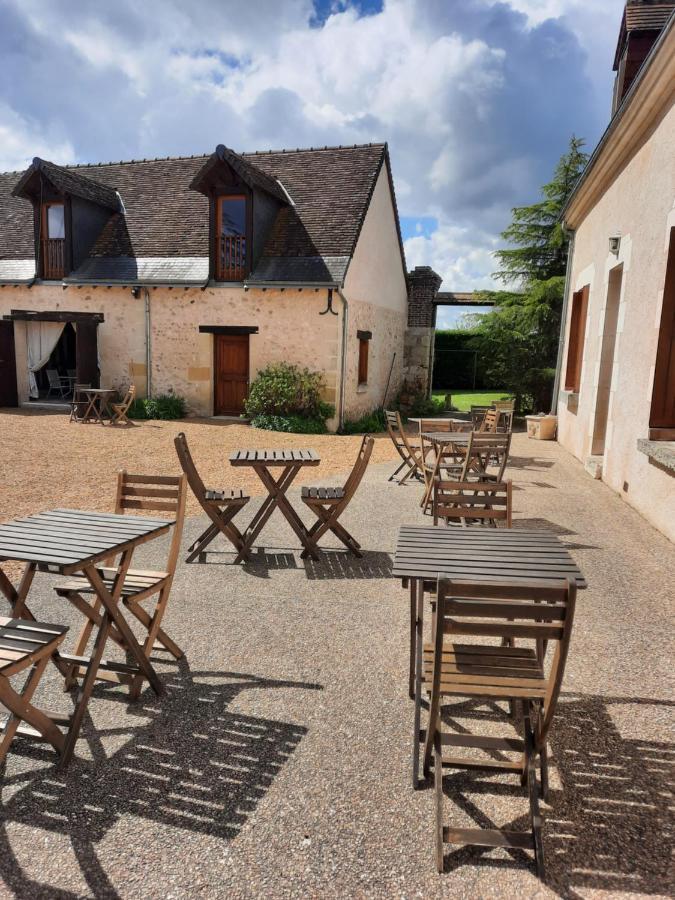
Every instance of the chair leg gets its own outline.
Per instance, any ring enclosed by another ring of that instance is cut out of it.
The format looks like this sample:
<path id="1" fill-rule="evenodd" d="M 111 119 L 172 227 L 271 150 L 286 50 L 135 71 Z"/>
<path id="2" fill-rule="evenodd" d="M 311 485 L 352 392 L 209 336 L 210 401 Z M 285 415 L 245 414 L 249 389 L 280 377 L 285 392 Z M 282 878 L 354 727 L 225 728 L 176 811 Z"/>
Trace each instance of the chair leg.
<path id="1" fill-rule="evenodd" d="M 151 624 L 152 618 L 139 602 L 135 602 L 133 598 L 126 598 L 124 601 L 125 605 L 136 618 L 148 629 Z M 181 659 L 184 655 L 184 651 L 168 636 L 160 626 L 157 632 L 156 638 L 163 646 L 170 653 L 177 659 Z"/>
<path id="2" fill-rule="evenodd" d="M 538 877 L 543 881 L 545 877 L 545 865 L 542 835 L 542 821 L 539 803 L 539 791 L 536 774 L 536 751 L 530 713 L 529 704 L 524 700 L 523 705 L 523 716 L 525 736 L 525 759 L 528 795 L 530 808 L 530 816 L 535 856 L 535 860 Z"/>
<path id="3" fill-rule="evenodd" d="M 143 651 L 146 657 L 149 658 L 159 631 L 161 621 L 168 602 L 170 591 L 170 585 L 163 587 L 160 591 L 154 613 L 149 619 L 148 633 L 143 646 Z M 131 700 L 136 700 L 140 694 L 143 681 L 143 675 L 139 674 L 134 676 L 130 688 L 129 696 Z"/>
<path id="4" fill-rule="evenodd" d="M 7 678 L 0 676 L 0 702 L 9 710 L 11 714 L 4 730 L 0 744 L 0 765 L 4 760 L 21 721 L 24 721 L 38 731 L 59 753 L 63 753 L 65 742 L 64 736 L 51 719 L 42 712 L 31 705 L 30 701 L 49 660 L 50 656 L 46 654 L 34 665 L 21 694 L 17 693 L 11 686 Z"/>
<path id="5" fill-rule="evenodd" d="M 444 847 L 443 824 L 443 778 L 442 755 L 440 728 L 436 730 L 434 737 L 434 772 L 435 794 L 436 844 L 436 861 L 438 873 L 442 873 L 444 869 Z"/>
<path id="6" fill-rule="evenodd" d="M 87 619 L 81 628 L 75 646 L 74 655 L 79 656 L 83 656 L 90 638 L 95 623 L 91 619 Z M 79 670 L 79 664 L 73 664 L 70 674 L 66 678 L 64 684 L 64 690 L 67 691 L 77 684 L 77 673 Z M 100 615 L 101 613 L 101 601 L 97 598 L 91 605 L 92 611 Z"/>
<path id="7" fill-rule="evenodd" d="M 395 471 L 389 476 L 388 481 L 396 480 L 395 479 L 396 477 L 399 473 L 406 465 L 407 464 L 405 460 L 403 460 Z"/>

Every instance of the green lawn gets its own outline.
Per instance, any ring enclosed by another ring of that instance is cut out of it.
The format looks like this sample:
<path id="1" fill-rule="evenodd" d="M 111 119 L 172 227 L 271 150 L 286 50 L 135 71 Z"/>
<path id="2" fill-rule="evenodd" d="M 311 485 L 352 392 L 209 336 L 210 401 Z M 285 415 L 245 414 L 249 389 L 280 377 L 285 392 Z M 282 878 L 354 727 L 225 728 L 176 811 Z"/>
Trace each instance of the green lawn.
<path id="1" fill-rule="evenodd" d="M 444 404 L 446 394 L 451 394 L 453 407 L 459 411 L 464 412 L 469 412 L 472 405 L 490 405 L 497 400 L 510 399 L 508 393 L 504 390 L 494 390 L 473 392 L 461 390 L 455 391 L 450 389 L 442 391 L 434 391 L 433 396 L 435 403 L 439 404 Z"/>

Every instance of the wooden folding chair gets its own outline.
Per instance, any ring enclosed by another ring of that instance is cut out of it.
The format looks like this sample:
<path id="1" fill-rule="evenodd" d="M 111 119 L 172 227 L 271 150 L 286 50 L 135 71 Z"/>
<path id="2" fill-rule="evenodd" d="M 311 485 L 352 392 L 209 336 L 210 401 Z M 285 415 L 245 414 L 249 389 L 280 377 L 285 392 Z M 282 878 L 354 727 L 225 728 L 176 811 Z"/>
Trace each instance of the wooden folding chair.
<path id="1" fill-rule="evenodd" d="M 80 421 L 85 411 L 88 402 L 83 392 L 91 387 L 91 384 L 74 383 L 71 401 L 71 408 L 69 422 L 76 421 Z"/>
<path id="2" fill-rule="evenodd" d="M 439 578 L 437 602 L 432 628 L 432 641 L 424 648 L 424 677 L 431 690 L 429 724 L 424 735 L 423 771 L 428 778 L 433 761 L 436 807 L 436 859 L 439 872 L 443 872 L 445 843 L 491 847 L 505 847 L 534 850 L 537 873 L 543 881 L 545 874 L 539 795 L 546 798 L 548 782 L 547 738 L 561 688 L 574 616 L 576 587 L 571 579 L 552 586 L 550 582 L 528 583 L 462 582 Z M 443 768 L 517 775 L 529 794 L 530 828 L 529 832 L 495 829 L 443 827 L 443 772 Z M 524 739 L 447 732 L 441 717 L 441 704 L 446 697 L 517 703 L 522 709 Z M 548 676 L 534 648 L 457 643 L 458 636 L 520 638 L 552 642 L 555 648 Z M 443 755 L 443 748 L 473 748 L 484 752 L 484 757 Z M 537 784 L 537 761 L 541 771 L 541 782 Z M 518 754 L 518 759 L 504 759 L 510 753 Z"/>
<path id="3" fill-rule="evenodd" d="M 396 470 L 389 476 L 388 481 L 394 480 L 401 470 L 406 469 L 405 473 L 398 483 L 403 484 L 412 476 L 418 479 L 422 478 L 420 450 L 419 442 L 410 439 L 404 429 L 399 411 L 385 411 L 386 420 L 388 433 L 402 461 Z"/>
<path id="4" fill-rule="evenodd" d="M 484 420 L 485 414 L 490 407 L 485 405 L 470 405 L 470 413 L 472 425 L 474 430 L 478 430 Z"/>
<path id="5" fill-rule="evenodd" d="M 511 433 L 499 434 L 492 432 L 473 432 L 467 450 L 461 475 L 458 480 L 471 480 L 475 478 L 483 481 L 502 482 L 508 461 L 511 441 Z"/>
<path id="6" fill-rule="evenodd" d="M 327 530 L 331 530 L 355 556 L 361 557 L 360 545 L 338 521 L 353 497 L 365 473 L 374 445 L 374 439 L 366 434 L 363 439 L 353 468 L 343 488 L 303 487 L 301 493 L 302 501 L 318 516 L 315 524 L 308 530 L 315 544 Z M 300 555 L 304 558 L 308 555 L 306 550 Z"/>
<path id="7" fill-rule="evenodd" d="M 4 761 L 13 739 L 17 733 L 41 738 L 51 744 L 60 755 L 64 752 L 65 736 L 57 726 L 57 721 L 67 724 L 68 720 L 48 715 L 35 707 L 30 702 L 50 658 L 66 636 L 68 627 L 40 623 L 23 619 L 0 618 L 0 703 L 11 713 L 0 733 L 0 764 Z M 20 694 L 13 687 L 8 679 L 23 672 L 28 668 L 32 668 Z"/>
<path id="8" fill-rule="evenodd" d="M 243 536 L 232 520 L 237 513 L 249 502 L 250 497 L 239 490 L 214 490 L 206 488 L 193 461 L 185 435 L 182 431 L 173 439 L 178 458 L 191 490 L 202 508 L 212 522 L 208 527 L 189 547 L 186 563 L 190 563 L 205 552 L 207 546 L 221 533 L 233 544 L 237 552 L 241 552 L 244 542 Z"/>
<path id="9" fill-rule="evenodd" d="M 148 658 L 154 649 L 165 649 L 178 660 L 184 655 L 183 650 L 161 629 L 161 622 L 167 606 L 178 557 L 184 521 L 187 486 L 186 476 L 161 476 L 130 474 L 125 471 L 119 471 L 114 513 L 121 514 L 130 511 L 135 515 L 140 510 L 169 513 L 176 518 L 165 571 L 129 569 L 125 575 L 121 595 L 123 604 L 148 631 L 143 648 Z M 83 576 L 79 576 L 55 588 L 57 594 L 69 600 L 87 619 L 78 636 L 74 656 L 82 658 L 94 626 L 100 625 L 102 613 L 99 598 L 90 603 L 84 597 L 94 592 L 89 580 Z M 100 670 L 97 677 L 104 680 L 130 684 L 130 695 L 134 700 L 140 693 L 143 676 Z M 112 589 L 117 572 L 116 567 L 105 566 L 100 570 L 105 586 Z M 76 661 L 66 682 L 66 687 L 71 687 L 76 678 L 86 676 L 86 664 L 79 665 Z M 150 612 L 140 605 L 150 597 L 156 597 L 154 609 Z M 125 646 L 122 637 L 113 629 L 110 636 L 119 644 Z"/>
<path id="10" fill-rule="evenodd" d="M 512 484 L 510 480 L 502 483 L 489 481 L 452 481 L 439 479 L 434 482 L 433 509 L 434 525 L 438 525 L 441 518 L 447 525 L 458 524 L 464 527 L 475 524 L 497 526 L 499 522 L 504 522 L 506 527 L 510 528 L 512 524 Z"/>
<path id="11" fill-rule="evenodd" d="M 112 412 L 110 424 L 130 424 L 127 414 L 129 409 L 134 401 L 136 393 L 136 386 L 131 384 L 124 398 L 121 403 L 111 403 L 110 406 Z"/>
<path id="12" fill-rule="evenodd" d="M 499 412 L 493 407 L 487 409 L 479 426 L 478 431 L 482 433 L 487 432 L 496 433 L 499 420 Z"/>

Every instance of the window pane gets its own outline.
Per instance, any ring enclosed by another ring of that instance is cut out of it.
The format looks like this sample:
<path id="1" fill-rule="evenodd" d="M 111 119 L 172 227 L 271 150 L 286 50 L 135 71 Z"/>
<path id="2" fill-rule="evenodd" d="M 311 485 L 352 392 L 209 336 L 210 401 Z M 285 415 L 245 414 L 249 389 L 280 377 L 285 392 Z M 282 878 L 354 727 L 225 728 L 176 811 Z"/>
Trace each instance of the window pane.
<path id="1" fill-rule="evenodd" d="M 246 202 L 244 198 L 221 198 L 221 235 L 245 235 L 246 207 Z"/>
<path id="2" fill-rule="evenodd" d="M 50 205 L 47 210 L 47 229 L 49 239 L 62 239 L 65 237 L 64 218 L 64 208 L 62 204 Z"/>

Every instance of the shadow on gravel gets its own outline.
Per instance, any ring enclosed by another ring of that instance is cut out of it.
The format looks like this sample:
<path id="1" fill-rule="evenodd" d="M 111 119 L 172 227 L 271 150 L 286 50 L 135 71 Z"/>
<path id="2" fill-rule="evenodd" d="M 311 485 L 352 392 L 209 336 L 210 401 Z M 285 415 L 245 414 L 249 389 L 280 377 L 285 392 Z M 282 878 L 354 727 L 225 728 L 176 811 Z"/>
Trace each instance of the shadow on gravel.
<path id="1" fill-rule="evenodd" d="M 93 728 L 89 721 L 83 732 L 94 760 L 75 759 L 64 773 L 54 765 L 54 754 L 36 744 L 17 739 L 11 749 L 47 766 L 3 779 L 2 825 L 12 822 L 67 835 L 87 885 L 96 897 L 118 896 L 97 856 L 95 847 L 121 818 L 130 815 L 164 826 L 201 833 L 228 841 L 236 836 L 308 730 L 304 726 L 231 712 L 229 708 L 236 695 L 248 689 L 296 688 L 303 690 L 323 690 L 318 684 L 260 678 L 254 675 L 211 671 L 190 672 L 185 662 L 179 672 L 172 673 L 166 682 L 167 695 L 156 701 L 147 691 L 138 705 L 129 705 L 129 717 L 143 719 L 141 727 Z M 40 884 L 25 874 L 13 850 L 4 827 L 0 831 L 0 876 L 17 897 L 71 897 L 56 885 Z M 130 736 L 123 746 L 108 755 L 105 739 L 114 737 L 116 746 L 120 735 Z M 49 852 L 47 844 L 35 848 L 38 854 Z"/>
<path id="2" fill-rule="evenodd" d="M 555 465 L 554 461 L 533 457 L 521 457 L 509 455 L 508 462 L 508 469 L 514 468 L 524 470 L 549 469 Z"/>
<path id="3" fill-rule="evenodd" d="M 631 719 L 631 732 L 636 730 L 635 721 L 663 722 L 675 706 L 675 702 L 629 697 L 611 697 L 562 693 L 551 737 L 552 784 L 548 804 L 543 804 L 547 886 L 562 897 L 577 900 L 592 890 L 635 895 L 664 894 L 670 881 L 671 843 L 668 837 L 672 825 L 668 798 L 672 796 L 672 767 L 675 760 L 675 744 L 654 739 L 654 729 L 645 728 L 645 738 L 623 737 L 612 716 L 612 707 L 636 707 Z M 529 818 L 526 814 L 507 822 L 491 820 L 490 797 L 496 797 L 500 805 L 511 796 L 526 809 L 526 794 L 515 777 L 489 781 L 484 775 L 455 772 L 444 776 L 444 791 L 448 799 L 444 812 L 444 825 L 452 825 L 453 803 L 463 811 L 461 823 L 457 817 L 454 824 L 466 826 L 465 815 L 478 827 L 511 830 L 529 830 Z M 531 855 L 519 850 L 468 847 L 452 850 L 447 846 L 444 871 L 456 870 L 465 865 L 506 868 L 527 866 L 535 872 Z M 472 721 L 508 722 L 504 711 L 494 705 L 467 701 L 445 707 L 443 717 L 449 729 L 461 732 L 484 732 L 484 727 L 470 727 Z M 430 814 L 428 834 L 429 846 L 433 847 L 433 820 Z M 491 758 L 507 758 L 502 753 L 491 752 Z"/>

